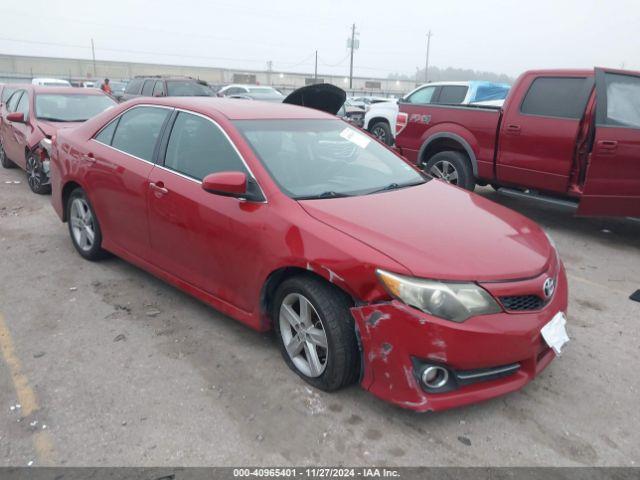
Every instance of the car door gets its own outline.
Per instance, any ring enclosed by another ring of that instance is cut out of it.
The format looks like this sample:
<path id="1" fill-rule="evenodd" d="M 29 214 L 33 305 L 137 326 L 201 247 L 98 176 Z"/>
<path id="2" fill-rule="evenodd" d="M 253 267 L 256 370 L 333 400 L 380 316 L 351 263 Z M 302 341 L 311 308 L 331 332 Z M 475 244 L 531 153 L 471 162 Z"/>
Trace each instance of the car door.
<path id="1" fill-rule="evenodd" d="M 604 215 L 640 217 L 640 75 L 612 70 L 596 69 L 596 123 L 595 136 L 587 170 L 583 194 L 579 204 L 578 215 Z"/>
<path id="2" fill-rule="evenodd" d="M 593 78 L 584 75 L 566 76 L 532 76 L 522 80 L 522 88 L 525 92 L 518 104 L 513 103 L 506 109 L 499 132 L 499 150 L 496 168 L 498 180 L 503 183 L 561 193 L 567 192 L 580 123 L 593 88 Z"/>
<path id="3" fill-rule="evenodd" d="M 12 132 L 12 124 L 6 118 L 8 114 L 14 111 L 24 91 L 22 90 L 17 90 L 7 100 L 6 104 L 2 107 L 2 113 L 3 117 L 0 126 L 0 132 L 2 144 L 6 155 L 10 159 L 12 159 L 11 150 L 15 151 L 14 138 Z"/>
<path id="4" fill-rule="evenodd" d="M 6 114 L 18 112 L 18 106 L 20 103 L 23 109 L 25 104 L 22 99 L 25 98 L 28 105 L 28 95 L 26 90 L 18 90 L 10 97 L 5 110 L 5 116 L 2 122 L 2 144 L 7 157 L 22 168 L 25 168 L 24 150 L 20 151 L 20 146 L 18 142 L 19 135 L 16 135 L 17 127 L 20 123 L 7 121 Z"/>
<path id="5" fill-rule="evenodd" d="M 251 175 L 241 156 L 221 126 L 208 117 L 179 110 L 165 141 L 164 161 L 153 169 L 149 179 L 149 218 L 150 238 L 154 263 L 173 276 L 245 311 L 252 311 L 256 300 L 247 293 L 247 285 L 257 272 L 250 270 L 260 264 L 260 226 L 263 222 L 267 203 L 247 202 L 241 199 L 208 193 L 202 189 L 201 182 L 207 174 L 225 171 L 240 171 Z"/>
<path id="6" fill-rule="evenodd" d="M 153 168 L 154 155 L 159 138 L 172 109 L 158 106 L 136 106 L 123 113 L 99 131 L 89 143 L 88 151 L 82 152 L 80 157 L 89 196 L 99 218 L 105 239 L 110 244 L 115 244 L 116 248 L 145 260 L 150 260 L 148 231 L 147 204 L 148 176 Z"/>
<path id="7" fill-rule="evenodd" d="M 7 151 L 9 158 L 20 167 L 26 169 L 26 157 L 25 153 L 27 146 L 27 138 L 33 128 L 30 123 L 31 114 L 30 113 L 30 95 L 28 91 L 24 91 L 15 108 L 15 113 L 22 113 L 24 117 L 24 123 L 20 122 L 8 122 L 9 130 L 9 143 Z"/>

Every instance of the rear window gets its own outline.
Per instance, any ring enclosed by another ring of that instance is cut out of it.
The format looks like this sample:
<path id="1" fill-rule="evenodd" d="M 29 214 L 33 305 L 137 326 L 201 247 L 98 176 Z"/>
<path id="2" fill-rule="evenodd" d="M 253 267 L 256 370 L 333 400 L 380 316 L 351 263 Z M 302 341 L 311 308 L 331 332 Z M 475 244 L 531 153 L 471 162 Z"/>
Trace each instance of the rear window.
<path id="1" fill-rule="evenodd" d="M 209 88 L 194 81 L 184 80 L 186 81 L 167 81 L 168 96 L 210 96 L 214 93 Z"/>
<path id="2" fill-rule="evenodd" d="M 437 103 L 442 104 L 461 104 L 464 100 L 468 91 L 468 87 L 464 86 L 443 86 L 441 88 Z"/>
<path id="3" fill-rule="evenodd" d="M 521 112 L 525 114 L 574 119 L 580 119 L 584 113 L 593 82 L 592 78 L 546 77 L 538 77 L 532 83 L 521 105 Z"/>
<path id="4" fill-rule="evenodd" d="M 143 81 L 144 80 L 137 78 L 139 79 L 134 79 L 129 82 L 126 87 L 125 92 L 125 93 L 130 94 L 139 94 Z"/>

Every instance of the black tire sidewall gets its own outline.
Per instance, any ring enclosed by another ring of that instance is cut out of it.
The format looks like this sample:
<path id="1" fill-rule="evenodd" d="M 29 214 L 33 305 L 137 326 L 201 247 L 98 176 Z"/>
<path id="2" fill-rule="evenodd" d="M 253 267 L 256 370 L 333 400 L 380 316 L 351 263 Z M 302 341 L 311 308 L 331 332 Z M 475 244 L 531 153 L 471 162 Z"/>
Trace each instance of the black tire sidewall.
<path id="1" fill-rule="evenodd" d="M 106 251 L 102 249 L 102 235 L 98 219 L 94 209 L 85 192 L 80 187 L 71 192 L 68 198 L 65 208 L 69 234 L 73 245 L 77 252 L 84 258 L 91 261 L 100 260 L 106 256 Z M 87 251 L 80 248 L 77 244 L 73 233 L 70 219 L 71 217 L 70 213 L 72 201 L 77 198 L 81 198 L 86 202 L 90 209 L 94 220 L 94 229 L 95 239 L 91 249 Z"/>
<path id="2" fill-rule="evenodd" d="M 14 168 L 15 164 L 9 159 L 7 155 L 1 140 L 0 141 L 0 146 L 1 144 L 3 151 L 4 149 L 4 156 L 1 163 L 2 167 L 7 169 Z"/>
<path id="3" fill-rule="evenodd" d="M 359 357 L 353 323 L 349 310 L 349 305 L 339 292 L 334 291 L 334 286 L 324 284 L 324 280 L 316 278 L 310 275 L 302 275 L 285 280 L 277 290 L 272 305 L 271 317 L 281 353 L 287 365 L 306 382 L 319 389 L 326 391 L 334 391 L 354 382 L 357 377 L 358 361 Z M 280 330 L 279 313 L 281 305 L 285 297 L 291 293 L 299 293 L 308 299 L 313 305 L 320 318 L 327 338 L 328 350 L 327 364 L 323 373 L 317 377 L 308 377 L 298 370 L 286 351 Z M 349 330 L 353 331 L 353 335 L 349 335 Z M 350 357 L 355 354 L 355 358 Z"/>
<path id="4" fill-rule="evenodd" d="M 427 174 L 431 175 L 430 171 L 433 165 L 443 160 L 452 164 L 458 173 L 458 181 L 457 186 L 470 191 L 474 190 L 476 183 L 472 168 L 468 159 L 464 154 L 456 151 L 443 151 L 445 152 L 440 152 L 431 157 L 427 162 L 423 164 L 423 169 Z"/>

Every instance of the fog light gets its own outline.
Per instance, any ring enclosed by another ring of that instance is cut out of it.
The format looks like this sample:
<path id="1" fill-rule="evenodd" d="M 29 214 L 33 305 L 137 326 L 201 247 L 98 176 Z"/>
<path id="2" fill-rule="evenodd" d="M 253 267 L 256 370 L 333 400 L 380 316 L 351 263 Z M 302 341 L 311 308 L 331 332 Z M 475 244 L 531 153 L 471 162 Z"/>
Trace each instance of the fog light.
<path id="1" fill-rule="evenodd" d="M 438 389 L 444 387 L 448 383 L 449 379 L 449 374 L 448 370 L 442 367 L 438 366 L 430 365 L 432 366 L 426 366 L 422 371 L 421 376 L 421 380 L 425 386 L 431 389 Z"/>

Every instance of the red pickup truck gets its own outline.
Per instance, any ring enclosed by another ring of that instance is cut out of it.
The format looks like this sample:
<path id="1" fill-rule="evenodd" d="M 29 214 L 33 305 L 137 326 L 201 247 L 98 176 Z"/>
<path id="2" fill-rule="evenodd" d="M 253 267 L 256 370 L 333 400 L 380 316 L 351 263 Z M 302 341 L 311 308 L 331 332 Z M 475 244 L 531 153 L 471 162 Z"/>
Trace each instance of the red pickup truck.
<path id="1" fill-rule="evenodd" d="M 489 184 L 506 193 L 576 206 L 578 215 L 593 216 L 621 216 L 640 217 L 640 72 L 596 68 L 592 70 L 546 70 L 530 71 L 521 75 L 511 90 L 502 107 L 420 104 L 419 90 L 400 101 L 396 129 L 396 147 L 403 156 L 433 175 L 470 190 L 477 184 Z"/>

